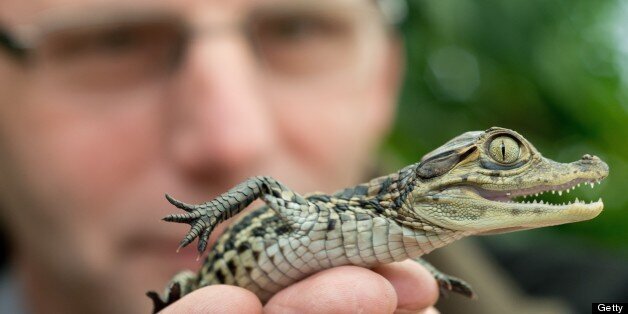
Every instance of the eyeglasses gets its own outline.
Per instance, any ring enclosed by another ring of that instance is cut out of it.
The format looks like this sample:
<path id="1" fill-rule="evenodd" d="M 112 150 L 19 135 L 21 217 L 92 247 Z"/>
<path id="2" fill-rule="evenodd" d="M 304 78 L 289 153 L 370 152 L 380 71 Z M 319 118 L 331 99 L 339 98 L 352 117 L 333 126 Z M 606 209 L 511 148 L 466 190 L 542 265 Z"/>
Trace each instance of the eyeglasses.
<path id="1" fill-rule="evenodd" d="M 12 34 L 0 28 L 0 45 L 16 59 L 35 71 L 41 71 L 51 77 L 55 83 L 64 88 L 77 88 L 84 91 L 101 91 L 110 92 L 136 88 L 142 84 L 153 82 L 168 76 L 181 64 L 194 38 L 204 35 L 210 35 L 227 30 L 234 30 L 245 38 L 258 61 L 261 70 L 266 74 L 285 79 L 307 81 L 315 78 L 324 79 L 341 74 L 354 73 L 365 63 L 373 42 L 387 28 L 386 13 L 370 2 L 365 2 L 360 5 L 341 4 L 336 1 L 291 1 L 277 2 L 254 8 L 236 25 L 201 27 L 194 27 L 178 16 L 160 12 L 138 12 L 131 10 L 123 12 L 103 12 L 77 18 L 67 16 L 49 20 L 36 26 L 24 28 Z"/>

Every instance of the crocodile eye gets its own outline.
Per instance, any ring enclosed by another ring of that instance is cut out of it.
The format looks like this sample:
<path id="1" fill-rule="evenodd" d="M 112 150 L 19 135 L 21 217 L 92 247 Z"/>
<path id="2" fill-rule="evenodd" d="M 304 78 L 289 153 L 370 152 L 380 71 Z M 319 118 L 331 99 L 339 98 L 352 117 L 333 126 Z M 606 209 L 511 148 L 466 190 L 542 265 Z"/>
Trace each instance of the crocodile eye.
<path id="1" fill-rule="evenodd" d="M 489 146 L 489 153 L 491 158 L 500 163 L 505 164 L 509 164 L 514 162 L 518 160 L 520 153 L 520 149 L 519 145 L 515 140 L 510 137 L 506 136 L 498 136 L 492 140 Z"/>

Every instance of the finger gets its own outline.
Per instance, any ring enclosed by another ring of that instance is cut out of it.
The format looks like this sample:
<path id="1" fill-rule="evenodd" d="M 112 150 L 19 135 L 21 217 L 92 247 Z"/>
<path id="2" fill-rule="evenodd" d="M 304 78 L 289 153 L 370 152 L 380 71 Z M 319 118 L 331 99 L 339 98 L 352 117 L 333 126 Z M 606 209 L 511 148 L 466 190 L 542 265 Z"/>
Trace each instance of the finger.
<path id="1" fill-rule="evenodd" d="M 439 294 L 438 285 L 432 275 L 422 266 L 411 260 L 407 260 L 402 262 L 388 264 L 376 267 L 373 270 L 381 275 L 389 281 L 395 289 L 397 296 L 397 308 L 414 312 L 425 309 L 435 304 L 438 299 Z"/>
<path id="2" fill-rule="evenodd" d="M 370 270 L 354 266 L 342 266 L 322 271 L 280 291 L 266 304 L 264 311 L 270 313 L 391 313 L 396 309 L 397 299 L 393 286 L 382 276 Z"/>
<path id="3" fill-rule="evenodd" d="M 240 287 L 224 285 L 212 285 L 194 291 L 177 301 L 160 312 L 164 314 L 185 313 L 238 313 L 257 314 L 262 313 L 262 305 L 259 299 L 251 292 Z"/>

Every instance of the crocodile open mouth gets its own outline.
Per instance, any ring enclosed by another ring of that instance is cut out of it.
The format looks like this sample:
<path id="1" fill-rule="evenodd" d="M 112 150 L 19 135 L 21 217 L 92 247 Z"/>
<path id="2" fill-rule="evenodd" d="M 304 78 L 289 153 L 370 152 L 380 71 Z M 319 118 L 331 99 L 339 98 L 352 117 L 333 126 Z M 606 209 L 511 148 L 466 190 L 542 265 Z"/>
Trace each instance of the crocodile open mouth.
<path id="1" fill-rule="evenodd" d="M 583 201 L 578 199 L 560 204 L 554 204 L 541 199 L 535 199 L 545 193 L 556 194 L 561 197 L 563 193 L 568 193 L 574 190 L 584 184 L 594 188 L 596 184 L 600 183 L 601 179 L 595 180 L 578 178 L 563 184 L 557 185 L 541 185 L 533 187 L 515 190 L 503 191 L 488 190 L 481 188 L 476 188 L 477 193 L 483 198 L 492 201 L 523 204 L 537 204 L 557 206 L 564 206 L 576 204 L 585 205 L 602 205 L 602 198 L 596 201 L 590 202 Z"/>

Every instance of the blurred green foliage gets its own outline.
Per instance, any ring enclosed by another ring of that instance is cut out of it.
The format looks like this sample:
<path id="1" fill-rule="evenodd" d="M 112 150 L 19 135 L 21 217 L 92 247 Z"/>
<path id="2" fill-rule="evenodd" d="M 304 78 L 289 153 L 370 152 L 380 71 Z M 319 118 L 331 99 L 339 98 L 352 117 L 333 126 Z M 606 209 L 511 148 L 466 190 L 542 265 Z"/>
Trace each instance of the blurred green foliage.
<path id="1" fill-rule="evenodd" d="M 601 196 L 606 204 L 604 212 L 592 221 L 555 227 L 550 231 L 571 235 L 623 251 L 628 251 L 628 97 L 628 3 L 620 1 L 556 0 L 505 1 L 501 0 L 476 0 L 472 1 L 444 0 L 424 1 L 410 0 L 408 18 L 401 27 L 407 52 L 406 79 L 396 125 L 386 146 L 386 150 L 401 158 L 400 163 L 414 162 L 422 155 L 455 136 L 469 130 L 482 130 L 492 126 L 500 126 L 517 130 L 529 140 L 546 156 L 561 162 L 577 160 L 585 153 L 596 154 L 609 163 L 611 176 L 593 190 L 582 187 L 562 198 L 594 200 Z"/>

